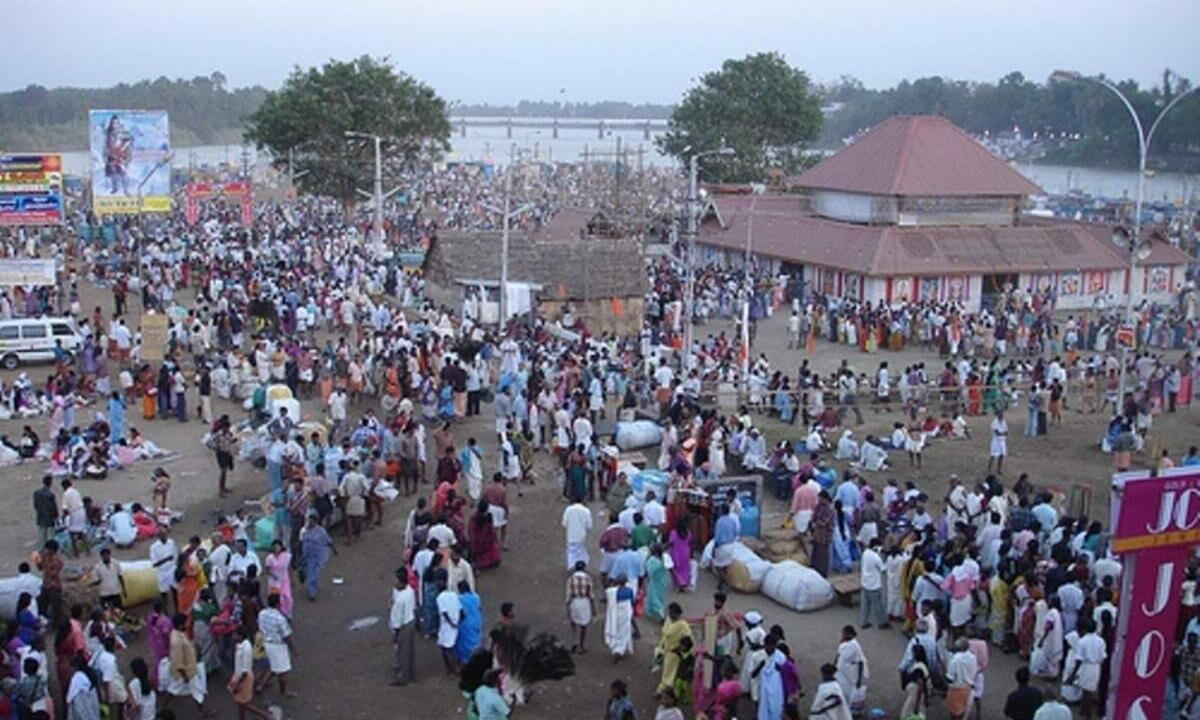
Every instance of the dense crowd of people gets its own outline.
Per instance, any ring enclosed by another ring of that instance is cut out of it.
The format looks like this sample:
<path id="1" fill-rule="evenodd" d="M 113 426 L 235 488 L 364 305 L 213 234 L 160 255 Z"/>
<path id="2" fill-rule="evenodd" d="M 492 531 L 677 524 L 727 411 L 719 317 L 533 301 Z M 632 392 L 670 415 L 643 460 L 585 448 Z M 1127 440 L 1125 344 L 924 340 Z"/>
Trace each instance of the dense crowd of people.
<path id="1" fill-rule="evenodd" d="M 530 697 L 530 684 L 569 676 L 596 623 L 619 673 L 644 633 L 654 645 L 655 698 L 633 697 L 624 678 L 612 683 L 604 717 L 628 720 L 653 701 L 656 720 L 731 719 L 751 705 L 758 720 L 802 717 L 839 720 L 864 713 L 881 663 L 896 661 L 904 718 L 927 715 L 936 698 L 951 718 L 1003 714 L 1013 720 L 1057 720 L 1070 702 L 1083 718 L 1103 715 L 1120 593 L 1120 563 L 1110 554 L 1103 522 L 1067 513 L 1048 483 L 1005 468 L 1010 416 L 1026 409 L 1025 434 L 1053 433 L 1064 411 L 1111 414 L 1101 445 L 1121 470 L 1156 447 L 1153 467 L 1200 464 L 1200 452 L 1172 453 L 1150 440 L 1155 417 L 1189 407 L 1200 389 L 1194 346 L 1194 299 L 1139 309 L 1140 351 L 1129 355 L 1130 393 L 1119 395 L 1114 311 L 1102 308 L 1064 318 L 1045 294 L 1009 292 L 996 307 L 970 314 L 951 302 L 874 305 L 826 297 L 784 275 L 706 267 L 696 272 L 695 344 L 686 347 L 685 275 L 680 247 L 649 264 L 645 325 L 637 336 L 596 335 L 549 317 L 492 329 L 426 299 L 424 280 L 364 241 L 368 219 L 345 219 L 336 203 L 304 200 L 259 204 L 250 229 L 219 208 L 207 208 L 194 226 L 177 215 L 147 229 L 75 217 L 73 233 L 7 242 L 8 253 L 60 257 L 67 293 L 27 287 L 0 297 L 0 315 L 73 314 L 83 339 L 79 352 L 61 355 L 37 386 L 25 373 L 0 388 L 0 414 L 47 424 L 1 440 L 14 462 L 47 462 L 46 478 L 34 497 L 40 578 L 20 595 L 4 649 L 7 696 L 16 718 L 52 717 L 57 707 L 71 720 L 161 718 L 169 698 L 190 698 L 200 714 L 211 715 L 208 678 L 220 676 L 240 716 L 271 717 L 255 696 L 273 684 L 284 703 L 294 656 L 293 627 L 305 614 L 293 598 L 293 577 L 316 603 L 331 554 L 352 549 L 400 497 L 410 504 L 387 617 L 394 644 L 393 685 L 417 681 L 416 644 L 436 643 L 446 673 L 457 676 L 471 718 L 505 718 Z M 758 611 L 739 613 L 727 608 L 732 546 L 744 535 L 738 494 L 710 496 L 711 524 L 692 516 L 677 499 L 739 470 L 764 475 L 815 572 L 859 577 L 861 623 L 840 628 L 816 688 L 802 688 L 796 640 Z M 210 537 L 173 538 L 170 474 L 155 467 L 147 506 L 98 505 L 75 485 L 169 454 L 131 424 L 139 410 L 142 431 L 162 421 L 199 421 L 218 470 L 214 489 L 223 497 L 236 460 L 264 468 L 263 516 L 227 515 Z M 512 527 L 512 504 L 540 481 L 556 483 L 563 499 L 565 612 L 570 644 L 531 631 L 512 601 L 483 597 L 480 577 L 503 564 Z M 407 178 L 410 190 L 387 214 L 390 250 L 420 247 L 440 229 L 493 229 L 502 174 L 461 166 Z M 967 439 L 985 417 L 990 463 L 975 482 L 951 477 L 944 495 L 893 478 L 945 442 Z M 655 418 L 663 487 L 634 489 L 598 425 L 611 416 Z M 596 169 L 566 165 L 525 171 L 522 190 L 536 207 L 520 222 L 544 225 L 563 207 L 592 204 Z M 1175 718 L 1200 716 L 1193 678 L 1200 659 L 1192 567 L 1169 692 Z M 789 347 L 811 351 L 824 341 L 847 357 L 832 374 L 750 353 L 760 323 L 776 312 L 788 314 Z M 145 541 L 154 583 L 149 612 L 139 619 L 121 607 L 132 579 L 112 554 Z M 1015 653 L 1024 664 L 1004 708 L 982 708 L 990 653 Z M 96 602 L 90 608 L 64 600 L 64 560 L 88 559 Z M 702 566 L 721 578 L 709 612 L 688 618 L 677 596 L 695 591 Z M 908 636 L 902 657 L 869 659 L 859 636 L 896 627 Z M 130 322 L 133 300 L 167 317 L 165 347 L 146 347 L 151 334 Z M 671 212 L 677 182 L 655 171 L 641 197 L 653 213 Z M 890 436 L 854 436 L 865 409 L 897 418 Z M 941 355 L 941 368 L 882 359 L 913 344 Z M 80 307 L 78 286 L 105 287 L 115 312 Z M 736 413 L 713 409 L 722 384 L 746 391 Z M 144 632 L 149 654 L 135 657 L 124 645 L 132 627 Z M 707 321 L 736 318 L 733 333 L 707 333 Z M 488 429 L 470 436 L 459 427 L 483 413 Z M 318 406 L 319 419 L 298 416 L 294 399 Z M 496 602 L 500 620 L 488 624 L 484 605 Z"/>

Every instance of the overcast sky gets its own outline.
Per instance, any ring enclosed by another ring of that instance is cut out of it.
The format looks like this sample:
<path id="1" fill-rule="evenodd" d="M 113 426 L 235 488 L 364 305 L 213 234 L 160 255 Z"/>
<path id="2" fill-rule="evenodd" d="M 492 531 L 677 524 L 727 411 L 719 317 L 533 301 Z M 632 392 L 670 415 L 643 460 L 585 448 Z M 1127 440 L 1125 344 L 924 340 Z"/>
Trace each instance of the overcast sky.
<path id="1" fill-rule="evenodd" d="M 904 79 L 936 74 L 971 80 L 994 80 L 1013 69 L 1039 81 L 1058 67 L 1154 82 L 1165 66 L 1200 81 L 1200 47 L 1194 36 L 1200 24 L 1200 0 L 702 0 L 124 0 L 3 0 L 4 17 L 14 26 L 5 34 L 0 89 L 17 89 L 33 83 L 49 86 L 99 86 L 160 76 L 189 77 L 221 70 L 234 86 L 257 84 L 276 88 L 294 65 L 307 66 L 363 54 L 390 55 L 400 68 L 426 82 L 449 100 L 502 103 L 525 99 L 676 101 L 694 78 L 730 57 L 775 49 L 817 81 L 831 81 L 847 73 L 876 88 Z"/>

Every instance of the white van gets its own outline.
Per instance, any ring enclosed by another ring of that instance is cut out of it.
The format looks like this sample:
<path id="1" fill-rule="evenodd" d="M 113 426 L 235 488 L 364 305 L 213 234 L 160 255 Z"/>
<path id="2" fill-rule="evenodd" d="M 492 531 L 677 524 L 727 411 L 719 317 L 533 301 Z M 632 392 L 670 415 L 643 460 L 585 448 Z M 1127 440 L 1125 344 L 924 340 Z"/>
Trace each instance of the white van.
<path id="1" fill-rule="evenodd" d="M 43 317 L 39 318 L 17 318 L 0 320 L 0 367 L 11 371 L 24 363 L 54 360 L 56 342 L 60 342 L 69 357 L 73 357 L 82 344 L 83 338 L 78 332 L 73 317 Z"/>

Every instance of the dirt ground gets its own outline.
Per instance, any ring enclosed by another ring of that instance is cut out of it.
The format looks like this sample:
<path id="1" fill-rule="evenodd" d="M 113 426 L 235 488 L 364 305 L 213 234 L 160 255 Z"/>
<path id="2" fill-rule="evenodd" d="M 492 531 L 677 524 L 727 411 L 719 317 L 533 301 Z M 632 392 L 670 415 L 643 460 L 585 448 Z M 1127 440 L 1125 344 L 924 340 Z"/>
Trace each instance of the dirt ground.
<path id="1" fill-rule="evenodd" d="M 336 535 L 340 552 L 326 568 L 319 599 L 313 604 L 297 597 L 293 686 L 300 697 L 281 701 L 269 690 L 263 702 L 279 703 L 291 718 L 377 718 L 384 712 L 399 718 L 450 718 L 463 716 L 464 702 L 455 680 L 445 675 L 433 642 L 418 641 L 418 682 L 405 688 L 388 687 L 391 646 L 385 620 L 392 577 L 401 560 L 403 525 L 413 501 L 403 498 L 387 507 L 384 527 L 366 533 L 364 541 L 347 548 Z M 508 550 L 500 567 L 481 575 L 478 583 L 488 627 L 496 619 L 501 601 L 514 601 L 519 620 L 534 629 L 569 635 L 564 608 L 564 543 L 557 478 L 543 455 L 537 464 L 537 485 L 513 500 Z M 267 489 L 265 473 L 240 462 L 232 477 L 233 497 L 217 501 L 215 462 L 200 442 L 201 422 L 141 421 L 136 408 L 131 408 L 126 420 L 175 456 L 166 466 L 174 478 L 170 504 L 187 514 L 172 534 L 178 540 L 210 530 L 213 510 L 229 511 Z M 640 717 L 653 717 L 652 693 L 657 679 L 650 669 L 658 631 L 644 622 L 635 655 L 614 666 L 603 645 L 602 624 L 593 625 L 587 654 L 578 658 L 575 677 L 540 687 L 531 704 L 517 709 L 512 717 L 546 720 L 574 717 L 601 717 L 609 683 L 617 677 L 628 680 Z M 1105 418 L 1068 412 L 1064 424 L 1037 440 L 1022 437 L 1024 413 L 1013 412 L 1006 482 L 1027 471 L 1036 484 L 1066 489 L 1076 482 L 1094 488 L 1092 516 L 1106 518 L 1110 459 L 1096 448 Z M 857 622 L 857 610 L 834 606 L 812 614 L 796 614 L 761 596 L 734 595 L 730 604 L 736 611 L 760 610 L 769 624 L 782 624 L 798 662 L 805 689 L 818 683 L 818 666 L 833 659 L 841 626 Z M 46 466 L 27 464 L 0 470 L 0 571 L 7 575 L 29 554 L 36 538 L 30 498 Z M 902 460 L 893 472 L 872 478 L 878 484 L 890 477 L 915 481 L 933 498 L 944 494 L 946 477 L 955 472 L 967 481 L 983 477 L 987 460 L 986 421 L 974 419 L 972 440 L 931 443 L 921 471 L 910 470 Z M 872 669 L 868 707 L 882 707 L 893 717 L 900 704 L 895 669 L 905 643 L 898 631 L 872 629 L 859 635 Z M 150 462 L 96 482 L 80 481 L 81 491 L 98 501 L 150 501 Z M 803 353 L 786 350 L 785 317 L 778 315 L 760 325 L 754 353 L 766 352 L 775 366 L 795 372 Z M 884 357 L 893 365 L 933 358 L 914 351 L 865 357 L 847 348 L 821 344 L 813 360 L 821 371 L 831 370 L 845 357 L 868 372 Z M 1012 689 L 1016 658 L 995 654 L 988 674 L 983 717 L 999 717 L 1004 696 Z M 1156 420 L 1154 435 L 1177 457 L 1196 439 L 1196 413 L 1192 410 Z M 482 416 L 454 428 L 458 444 L 473 435 L 482 442 L 488 475 L 497 463 L 489 407 Z M 676 597 L 689 615 L 700 615 L 709 605 L 716 581 L 705 573 L 696 592 Z M 220 718 L 234 717 L 233 707 L 223 689 L 224 678 L 212 677 L 209 695 Z M 868 412 L 863 431 L 886 432 L 896 416 Z M 145 543 L 117 554 L 120 559 L 145 559 L 149 549 Z M 350 631 L 351 621 L 377 615 L 381 623 L 362 631 Z M 767 499 L 765 524 L 782 517 L 782 504 Z M 147 651 L 140 637 L 121 659 L 123 669 L 134 654 Z M 240 408 L 216 401 L 213 412 L 240 416 Z M 174 703 L 181 719 L 197 715 L 191 704 Z M 22 422 L 0 423 L 0 431 L 15 437 Z M 320 408 L 305 401 L 303 413 L 320 418 Z M 772 438 L 787 430 L 775 423 L 765 423 Z M 936 702 L 932 718 L 946 717 Z M 37 419 L 34 426 L 44 434 L 45 419 Z M 107 307 L 106 292 L 93 298 Z M 344 584 L 332 586 L 332 577 L 344 578 Z M 597 525 L 604 525 L 596 503 Z"/>

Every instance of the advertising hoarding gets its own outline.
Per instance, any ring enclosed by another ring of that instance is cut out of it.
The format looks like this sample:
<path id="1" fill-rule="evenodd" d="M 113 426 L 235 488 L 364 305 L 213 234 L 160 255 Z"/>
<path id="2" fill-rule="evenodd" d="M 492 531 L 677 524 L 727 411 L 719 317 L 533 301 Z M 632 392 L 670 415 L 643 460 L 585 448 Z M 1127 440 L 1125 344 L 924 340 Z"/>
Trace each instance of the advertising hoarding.
<path id="1" fill-rule="evenodd" d="M 172 205 L 168 117 L 166 111 L 92 110 L 89 114 L 89 131 L 91 154 L 91 176 L 94 212 L 99 215 L 170 212 Z"/>
<path id="2" fill-rule="evenodd" d="M 62 159 L 58 154 L 29 154 L 0 155 L 0 225 L 37 225 L 58 224 L 62 222 L 64 209 Z"/>

